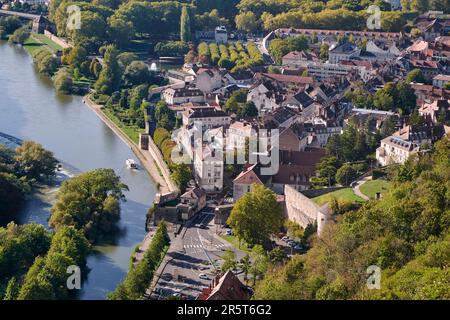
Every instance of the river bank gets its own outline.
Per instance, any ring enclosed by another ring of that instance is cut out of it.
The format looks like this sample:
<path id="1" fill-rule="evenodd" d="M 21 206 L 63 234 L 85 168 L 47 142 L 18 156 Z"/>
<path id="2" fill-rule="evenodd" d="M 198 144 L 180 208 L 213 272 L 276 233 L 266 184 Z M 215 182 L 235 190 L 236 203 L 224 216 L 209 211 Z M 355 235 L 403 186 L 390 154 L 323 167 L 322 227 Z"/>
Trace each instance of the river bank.
<path id="1" fill-rule="evenodd" d="M 144 168 L 156 183 L 159 187 L 160 194 L 165 194 L 178 191 L 178 190 L 170 177 L 170 173 L 169 169 L 163 160 L 159 150 L 156 148 L 150 136 L 149 150 L 141 150 L 138 145 L 128 137 L 125 132 L 108 117 L 102 110 L 102 106 L 94 103 L 88 94 L 83 98 L 83 102 L 127 145 L 140 160 Z"/>
<path id="2" fill-rule="evenodd" d="M 72 175 L 100 168 L 112 168 L 120 177 L 122 182 L 130 188 L 125 193 L 126 201 L 121 203 L 121 218 L 118 223 L 118 232 L 96 244 L 87 259 L 88 274 L 82 285 L 78 299 L 87 300 L 104 300 L 107 293 L 113 291 L 128 272 L 130 256 L 135 248 L 145 237 L 146 215 L 157 193 L 155 182 L 145 170 L 128 170 L 125 165 L 125 159 L 136 157 L 129 146 L 89 108 L 83 105 L 81 96 L 64 95 L 57 93 L 50 78 L 38 74 L 30 56 L 22 47 L 10 44 L 5 41 L 0 41 L 0 90 L 2 97 L 0 104 L 0 131 L 23 140 L 32 140 L 41 144 L 48 150 L 52 151 L 56 157 Z M 47 226 L 55 191 L 42 189 L 34 198 L 28 201 L 17 215 L 17 220 L 20 224 L 37 223 Z"/>

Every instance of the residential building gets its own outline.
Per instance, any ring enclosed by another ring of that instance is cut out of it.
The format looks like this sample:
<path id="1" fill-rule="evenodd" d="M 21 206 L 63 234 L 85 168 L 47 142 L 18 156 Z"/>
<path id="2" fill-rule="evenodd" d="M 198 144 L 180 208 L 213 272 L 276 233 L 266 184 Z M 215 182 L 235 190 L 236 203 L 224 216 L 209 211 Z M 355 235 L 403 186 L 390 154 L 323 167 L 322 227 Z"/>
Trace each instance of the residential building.
<path id="1" fill-rule="evenodd" d="M 368 31 L 340 30 L 309 29 L 280 28 L 274 31 L 274 34 L 281 38 L 300 36 L 302 35 L 307 37 L 311 39 L 316 36 L 320 43 L 321 42 L 331 38 L 344 37 L 348 37 L 352 36 L 356 40 L 361 40 L 365 39 L 369 40 L 374 39 L 380 42 L 396 42 L 398 45 L 404 41 L 404 37 L 401 32 L 390 32 Z"/>
<path id="2" fill-rule="evenodd" d="M 192 187 L 187 189 L 185 193 L 180 196 L 180 204 L 177 205 L 177 207 L 180 211 L 182 220 L 187 220 L 191 218 L 194 214 L 202 210 L 206 205 L 206 195 L 205 191 L 200 188 L 196 187 Z"/>
<path id="3" fill-rule="evenodd" d="M 450 81 L 450 75 L 445 75 L 439 74 L 433 78 L 433 86 L 441 88 L 445 88 Z"/>
<path id="4" fill-rule="evenodd" d="M 347 42 L 336 46 L 329 49 L 329 57 L 328 62 L 331 64 L 337 64 L 342 60 L 349 60 L 354 57 L 358 57 L 361 53 L 361 49 L 350 43 Z"/>
<path id="5" fill-rule="evenodd" d="M 311 52 L 301 51 L 292 51 L 285 55 L 282 59 L 282 65 L 296 68 L 303 67 L 307 66 L 309 62 L 319 62 L 320 60 L 315 53 Z"/>
<path id="6" fill-rule="evenodd" d="M 170 105 L 178 104 L 182 104 L 191 102 L 196 103 L 203 103 L 206 101 L 203 92 L 197 88 L 189 86 L 186 86 L 182 88 L 167 88 L 162 92 L 162 96 L 165 102 Z"/>
<path id="7" fill-rule="evenodd" d="M 314 81 L 313 77 L 307 76 L 306 77 L 300 76 L 282 74 L 268 73 L 256 73 L 254 77 L 257 80 L 268 80 L 276 83 L 283 88 L 286 89 L 300 90 L 300 89 L 309 87 L 309 86 L 313 85 Z"/>
<path id="8" fill-rule="evenodd" d="M 324 63 L 320 62 L 314 62 L 312 63 L 308 63 L 307 66 L 308 74 L 313 77 L 320 81 L 325 79 L 339 77 L 343 77 L 349 74 L 352 68 L 343 64 Z M 344 60 L 346 59 L 341 59 Z"/>
<path id="9" fill-rule="evenodd" d="M 233 72 L 229 72 L 224 75 L 224 81 L 225 81 L 229 84 L 233 84 L 243 86 L 249 86 L 253 83 L 253 79 L 254 75 L 250 70 L 238 70 L 240 71 Z"/>
<path id="10" fill-rule="evenodd" d="M 441 138 L 444 133 L 444 125 L 436 126 L 432 124 L 426 124 L 422 126 L 416 126 L 408 125 L 399 130 L 392 135 L 382 140 L 380 146 L 376 151 L 376 159 L 381 166 L 385 166 L 390 164 L 397 163 L 401 164 L 405 163 L 412 154 L 419 152 L 424 145 L 430 144 Z"/>
<path id="11" fill-rule="evenodd" d="M 202 68 L 197 71 L 197 75 L 194 81 L 196 87 L 201 91 L 206 94 L 208 94 L 221 87 L 222 87 L 222 76 L 219 71 L 219 70 L 211 68 L 206 69 Z"/>
<path id="12" fill-rule="evenodd" d="M 249 300 L 252 294 L 249 288 L 242 283 L 238 278 L 230 269 L 225 274 L 221 275 L 216 275 L 214 279 L 210 284 L 209 288 L 203 289 L 197 300 Z"/>
<path id="13" fill-rule="evenodd" d="M 247 95 L 247 101 L 252 101 L 255 105 L 258 110 L 259 114 L 262 114 L 273 111 L 279 108 L 284 98 L 283 94 L 285 91 L 277 83 L 273 83 L 269 81 L 261 81 L 252 86 L 249 91 Z"/>
<path id="14" fill-rule="evenodd" d="M 179 70 L 171 69 L 167 71 L 167 75 L 168 79 L 171 84 L 180 83 L 184 83 L 188 84 L 193 82 L 194 80 L 194 75 L 191 74 L 182 70 Z"/>
<path id="15" fill-rule="evenodd" d="M 213 107 L 202 107 L 198 108 L 189 108 L 182 113 L 182 120 L 184 126 L 189 126 L 197 122 L 201 123 L 204 128 L 209 128 L 224 127 L 222 126 L 228 127 L 231 122 L 231 118 L 228 114 L 221 110 Z"/>
<path id="16" fill-rule="evenodd" d="M 433 123 L 444 122 L 448 121 L 450 118 L 450 105 L 449 100 L 443 99 L 438 99 L 430 103 L 424 102 L 422 106 L 418 109 L 419 114 L 428 120 L 432 121 Z"/>
<path id="17" fill-rule="evenodd" d="M 266 185 L 270 180 L 272 176 L 266 175 L 261 175 L 261 166 L 258 164 L 254 164 L 252 165 L 247 165 L 244 169 L 233 181 L 233 201 L 235 202 L 239 199 L 246 193 L 250 192 L 252 185 L 256 184 L 261 185 Z"/>
<path id="18" fill-rule="evenodd" d="M 203 145 L 194 149 L 194 174 L 197 185 L 205 191 L 211 193 L 220 192 L 223 188 L 223 177 L 224 167 L 223 150 L 222 152 L 223 145 L 219 147 L 215 147 L 215 144 L 203 144 Z"/>
<path id="19" fill-rule="evenodd" d="M 315 148 L 307 148 L 303 151 L 280 151 L 280 161 L 278 173 L 273 176 L 272 175 L 271 186 L 274 191 L 281 194 L 284 190 L 284 186 L 288 185 L 299 191 L 309 189 L 311 184 L 309 179 L 316 175 L 316 167 L 322 157 L 326 155 L 325 149 Z"/>
<path id="20" fill-rule="evenodd" d="M 257 132 L 258 128 L 254 122 L 242 121 L 234 121 L 229 127 L 227 131 L 226 142 L 226 150 L 244 150 L 246 145 L 246 141 L 251 137 L 256 137 L 258 133 Z"/>

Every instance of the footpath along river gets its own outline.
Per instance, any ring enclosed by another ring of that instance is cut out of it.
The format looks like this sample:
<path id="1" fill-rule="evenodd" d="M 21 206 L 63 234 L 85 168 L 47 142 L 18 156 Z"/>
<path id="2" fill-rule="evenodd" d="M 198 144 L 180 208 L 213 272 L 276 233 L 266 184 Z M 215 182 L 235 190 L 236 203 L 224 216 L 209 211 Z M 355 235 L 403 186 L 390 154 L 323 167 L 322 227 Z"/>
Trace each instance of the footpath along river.
<path id="1" fill-rule="evenodd" d="M 82 103 L 82 97 L 57 95 L 50 79 L 40 76 L 36 71 L 31 58 L 25 50 L 0 40 L 0 131 L 24 140 L 34 140 L 53 152 L 58 159 L 64 163 L 70 174 L 76 174 L 98 168 L 113 168 L 130 190 L 126 194 L 127 201 L 122 203 L 122 211 L 118 234 L 96 245 L 87 262 L 90 271 L 87 279 L 83 284 L 80 294 L 80 299 L 104 299 L 107 293 L 114 289 L 128 271 L 129 258 L 134 248 L 145 236 L 145 225 L 146 213 L 153 201 L 156 193 L 156 186 L 145 170 L 131 171 L 125 167 L 125 159 L 132 158 L 139 161 L 127 145 L 108 128 L 97 116 L 94 112 Z M 47 226 L 52 201 L 56 192 L 55 188 L 43 189 L 30 199 L 16 218 L 17 223 L 37 222 Z"/>

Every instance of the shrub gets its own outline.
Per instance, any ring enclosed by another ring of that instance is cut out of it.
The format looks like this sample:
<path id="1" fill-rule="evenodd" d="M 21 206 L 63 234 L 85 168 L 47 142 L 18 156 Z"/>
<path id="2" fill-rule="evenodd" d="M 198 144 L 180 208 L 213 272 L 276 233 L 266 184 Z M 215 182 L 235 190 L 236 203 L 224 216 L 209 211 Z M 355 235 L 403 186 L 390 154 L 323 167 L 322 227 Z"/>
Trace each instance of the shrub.
<path id="1" fill-rule="evenodd" d="M 161 150 L 162 144 L 166 139 L 170 139 L 170 134 L 166 129 L 159 127 L 161 128 L 157 128 L 154 133 L 154 142 Z"/>
<path id="2" fill-rule="evenodd" d="M 155 53 L 159 55 L 160 56 L 184 56 L 189 50 L 189 46 L 185 42 L 179 41 L 167 41 L 163 42 L 160 42 L 156 44 L 155 49 Z"/>

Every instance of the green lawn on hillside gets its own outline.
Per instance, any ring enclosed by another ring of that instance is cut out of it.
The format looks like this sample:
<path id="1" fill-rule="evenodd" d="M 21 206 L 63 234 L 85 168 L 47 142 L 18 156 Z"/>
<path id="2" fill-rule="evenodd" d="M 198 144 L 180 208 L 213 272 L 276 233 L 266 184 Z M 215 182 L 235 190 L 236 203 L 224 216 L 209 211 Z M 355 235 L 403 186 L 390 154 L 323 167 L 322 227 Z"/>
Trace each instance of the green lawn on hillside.
<path id="1" fill-rule="evenodd" d="M 25 41 L 23 47 L 32 55 L 37 50 L 43 47 L 44 47 L 51 52 L 54 53 L 59 50 L 62 50 L 62 47 L 57 44 L 42 34 L 31 33 L 29 38 Z"/>
<path id="2" fill-rule="evenodd" d="M 353 191 L 352 188 L 344 188 L 316 197 L 311 199 L 319 205 L 322 205 L 330 201 L 331 198 L 334 197 L 339 201 L 352 202 L 350 203 L 359 202 L 364 202 L 365 200 L 356 195 Z"/>
<path id="3" fill-rule="evenodd" d="M 137 144 L 139 144 L 139 134 L 144 132 L 144 129 L 139 128 L 136 126 L 128 126 L 122 123 L 116 115 L 110 110 L 106 108 L 102 108 L 103 113 L 123 131 L 131 140 Z"/>
<path id="4" fill-rule="evenodd" d="M 366 182 L 360 186 L 360 191 L 365 195 L 370 198 L 375 198 L 375 196 L 376 192 L 380 192 L 382 194 L 386 192 L 391 188 L 391 184 L 389 181 L 382 179 L 378 179 L 376 180 L 371 180 Z"/>

